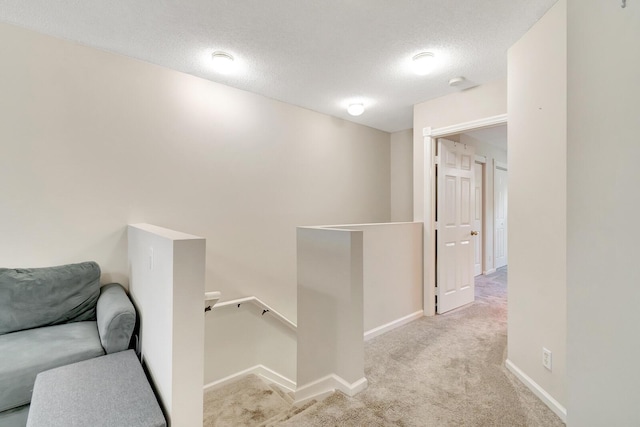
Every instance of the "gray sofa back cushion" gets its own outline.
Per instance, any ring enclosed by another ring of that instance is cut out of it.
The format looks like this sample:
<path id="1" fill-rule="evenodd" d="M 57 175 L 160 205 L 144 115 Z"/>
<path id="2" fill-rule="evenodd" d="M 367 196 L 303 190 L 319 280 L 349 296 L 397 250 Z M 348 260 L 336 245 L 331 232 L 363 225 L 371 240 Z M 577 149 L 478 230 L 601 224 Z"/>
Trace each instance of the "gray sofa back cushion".
<path id="1" fill-rule="evenodd" d="M 38 327 L 81 321 L 96 320 L 96 305 L 100 292 L 100 267 L 94 262 L 80 263 L 53 267 L 24 269 L 12 269 L 0 268 L 0 334 Z"/>

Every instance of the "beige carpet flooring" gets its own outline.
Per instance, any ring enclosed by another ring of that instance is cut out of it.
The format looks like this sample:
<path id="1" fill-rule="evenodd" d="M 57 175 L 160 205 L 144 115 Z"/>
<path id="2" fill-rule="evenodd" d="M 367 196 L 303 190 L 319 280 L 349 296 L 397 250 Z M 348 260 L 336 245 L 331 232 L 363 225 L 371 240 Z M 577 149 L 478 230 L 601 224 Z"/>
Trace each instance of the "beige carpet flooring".
<path id="1" fill-rule="evenodd" d="M 365 343 L 365 374 L 369 382 L 368 388 L 353 398 L 337 393 L 299 413 L 276 419 L 283 420 L 269 425 L 292 426 L 418 426 L 424 427 L 455 426 L 538 426 L 551 427 L 564 425 L 557 416 L 540 401 L 504 367 L 507 340 L 506 321 L 506 289 L 507 271 L 503 269 L 490 276 L 480 276 L 476 283 L 476 301 L 472 304 L 444 315 L 420 319 Z"/>
<path id="2" fill-rule="evenodd" d="M 247 426 L 257 426 L 264 423 L 275 416 L 289 410 L 292 404 L 280 394 L 255 375 L 248 375 L 240 380 L 221 388 L 209 391 L 204 396 L 204 427 L 224 427 Z"/>

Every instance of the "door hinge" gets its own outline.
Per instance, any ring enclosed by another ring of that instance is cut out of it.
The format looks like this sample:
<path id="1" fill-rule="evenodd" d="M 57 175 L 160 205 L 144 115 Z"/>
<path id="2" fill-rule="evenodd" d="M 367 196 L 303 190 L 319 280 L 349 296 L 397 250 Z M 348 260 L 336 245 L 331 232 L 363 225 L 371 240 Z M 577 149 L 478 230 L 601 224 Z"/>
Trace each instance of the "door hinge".
<path id="1" fill-rule="evenodd" d="M 434 229 L 437 230 L 439 229 L 439 223 L 440 222 L 436 221 L 434 223 Z"/>
<path id="2" fill-rule="evenodd" d="M 440 157 L 441 156 L 438 155 L 434 156 L 434 163 L 435 165 L 439 165 L 440 163 Z"/>

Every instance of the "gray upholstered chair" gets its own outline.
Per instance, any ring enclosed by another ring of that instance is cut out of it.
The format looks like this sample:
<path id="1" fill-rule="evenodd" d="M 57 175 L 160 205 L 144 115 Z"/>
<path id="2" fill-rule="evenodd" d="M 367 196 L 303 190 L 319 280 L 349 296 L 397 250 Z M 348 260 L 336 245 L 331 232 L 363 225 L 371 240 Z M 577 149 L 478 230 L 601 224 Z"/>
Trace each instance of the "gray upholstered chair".
<path id="1" fill-rule="evenodd" d="M 94 262 L 81 263 L 54 267 L 27 269 L 0 269 L 0 426 L 25 426 L 33 387 L 37 374 L 46 370 L 111 353 L 128 349 L 136 319 L 135 309 L 121 285 L 114 283 L 100 287 L 100 267 Z"/>

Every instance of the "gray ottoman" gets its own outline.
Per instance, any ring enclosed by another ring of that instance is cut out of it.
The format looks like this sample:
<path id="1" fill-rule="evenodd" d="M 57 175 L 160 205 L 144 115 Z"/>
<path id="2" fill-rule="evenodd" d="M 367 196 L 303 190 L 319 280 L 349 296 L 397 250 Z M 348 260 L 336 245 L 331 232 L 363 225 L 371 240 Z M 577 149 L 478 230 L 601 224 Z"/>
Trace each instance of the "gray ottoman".
<path id="1" fill-rule="evenodd" d="M 139 362 L 133 350 L 128 350 L 80 362 L 39 373 L 35 382 L 27 423 L 27 427 L 68 427 L 72 426 L 85 427 L 89 426 L 166 427 L 166 421 Z"/>

